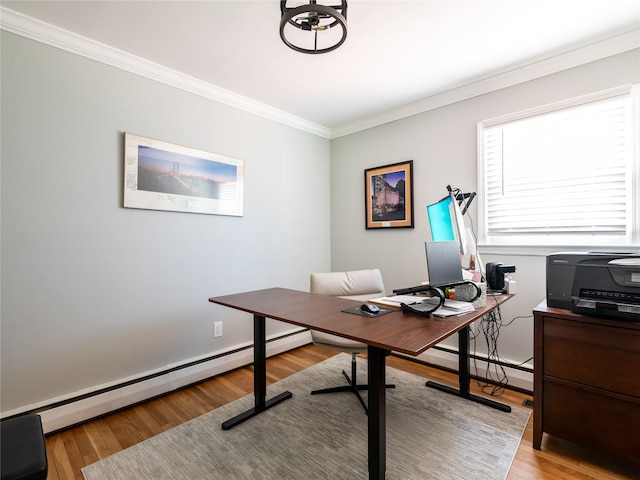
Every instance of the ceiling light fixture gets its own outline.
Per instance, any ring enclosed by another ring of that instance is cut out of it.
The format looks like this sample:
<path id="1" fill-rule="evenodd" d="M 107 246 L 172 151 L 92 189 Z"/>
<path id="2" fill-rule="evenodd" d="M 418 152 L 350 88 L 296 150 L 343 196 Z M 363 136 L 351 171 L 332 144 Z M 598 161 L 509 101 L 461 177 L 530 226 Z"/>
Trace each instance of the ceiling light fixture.
<path id="1" fill-rule="evenodd" d="M 287 0 L 281 0 L 281 10 L 280 35 L 284 43 L 294 50 L 302 53 L 317 54 L 325 53 L 335 50 L 346 41 L 347 31 L 346 19 L 347 15 L 347 0 L 342 0 L 339 5 L 330 6 L 318 5 L 316 0 L 309 0 L 310 3 L 292 7 L 287 7 Z"/>

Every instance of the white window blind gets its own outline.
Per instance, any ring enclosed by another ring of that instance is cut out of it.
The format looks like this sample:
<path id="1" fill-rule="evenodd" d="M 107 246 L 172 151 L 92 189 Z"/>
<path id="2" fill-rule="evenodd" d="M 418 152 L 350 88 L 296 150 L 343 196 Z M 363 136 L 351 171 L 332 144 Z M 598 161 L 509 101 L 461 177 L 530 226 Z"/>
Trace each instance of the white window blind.
<path id="1" fill-rule="evenodd" d="M 523 241 L 535 244 L 598 244 L 600 239 L 612 244 L 627 244 L 631 239 L 634 220 L 633 191 L 634 164 L 633 159 L 634 142 L 631 87 L 622 92 L 617 90 L 595 100 L 572 101 L 569 105 L 557 105 L 479 124 L 481 164 L 481 225 L 483 240 L 490 244 L 492 240 L 511 239 L 505 243 Z"/>

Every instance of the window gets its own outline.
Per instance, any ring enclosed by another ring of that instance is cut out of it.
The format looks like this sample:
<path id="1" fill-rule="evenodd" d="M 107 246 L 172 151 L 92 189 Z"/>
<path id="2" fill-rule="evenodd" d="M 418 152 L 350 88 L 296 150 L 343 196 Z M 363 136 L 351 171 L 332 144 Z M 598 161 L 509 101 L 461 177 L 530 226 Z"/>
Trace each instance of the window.
<path id="1" fill-rule="evenodd" d="M 610 246 L 631 245 L 638 241 L 639 210 L 638 183 L 639 171 L 637 145 L 638 129 L 635 116 L 637 87 L 626 86 L 573 100 L 478 123 L 479 159 L 479 197 L 480 243 L 487 245 Z"/>

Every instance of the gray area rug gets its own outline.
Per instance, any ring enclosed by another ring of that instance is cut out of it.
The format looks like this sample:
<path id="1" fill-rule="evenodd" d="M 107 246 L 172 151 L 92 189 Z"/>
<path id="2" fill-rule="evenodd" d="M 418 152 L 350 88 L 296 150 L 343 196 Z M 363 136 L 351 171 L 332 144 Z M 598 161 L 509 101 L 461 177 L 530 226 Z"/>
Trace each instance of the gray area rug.
<path id="1" fill-rule="evenodd" d="M 356 397 L 350 393 L 310 395 L 310 390 L 344 384 L 342 369 L 349 371 L 350 355 L 340 354 L 268 387 L 268 398 L 289 389 L 294 397 L 226 432 L 221 429 L 222 422 L 252 407 L 254 398 L 251 394 L 86 467 L 82 470 L 85 480 L 123 480 L 276 479 L 280 480 L 343 479 L 367 479 L 367 418 Z M 387 367 L 387 383 L 396 383 L 396 389 L 387 389 L 387 478 L 394 480 L 460 479 L 471 480 L 505 479 L 518 447 L 530 414 L 527 410 L 516 408 L 509 414 L 425 387 L 424 378 Z M 360 381 L 366 381 L 366 359 L 358 359 Z"/>

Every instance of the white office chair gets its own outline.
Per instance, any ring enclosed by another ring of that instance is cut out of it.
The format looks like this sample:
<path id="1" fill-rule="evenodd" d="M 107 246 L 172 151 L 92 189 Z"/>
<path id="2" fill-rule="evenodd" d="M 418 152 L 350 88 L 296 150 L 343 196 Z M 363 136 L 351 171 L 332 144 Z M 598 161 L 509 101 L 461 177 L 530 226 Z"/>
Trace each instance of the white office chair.
<path id="1" fill-rule="evenodd" d="M 365 302 L 373 298 L 384 296 L 385 292 L 381 272 L 377 269 L 365 270 L 344 272 L 312 273 L 310 279 L 310 293 L 337 296 L 344 298 L 357 300 Z M 368 348 L 366 344 L 322 332 L 311 330 L 313 344 L 321 347 L 338 351 L 351 353 L 352 357 L 351 366 L 351 377 L 343 370 L 342 372 L 347 381 L 348 385 L 311 391 L 311 394 L 318 394 L 342 392 L 351 392 L 355 394 L 367 413 L 367 407 L 358 390 L 368 390 L 368 385 L 358 385 L 356 374 L 356 357 L 358 353 L 366 353 Z M 395 388 L 395 385 L 387 385 L 386 388 Z"/>

